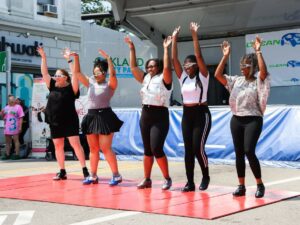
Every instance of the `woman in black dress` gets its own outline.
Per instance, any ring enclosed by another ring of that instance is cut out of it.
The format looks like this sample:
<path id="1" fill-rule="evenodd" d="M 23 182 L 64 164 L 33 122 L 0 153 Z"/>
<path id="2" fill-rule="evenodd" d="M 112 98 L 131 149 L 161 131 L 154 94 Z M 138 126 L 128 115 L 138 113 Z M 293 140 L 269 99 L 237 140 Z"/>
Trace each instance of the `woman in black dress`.
<path id="1" fill-rule="evenodd" d="M 85 160 L 84 151 L 80 143 L 79 134 L 79 121 L 77 113 L 75 109 L 75 101 L 79 96 L 79 85 L 77 79 L 71 78 L 67 71 L 63 69 L 58 69 L 53 77 L 49 76 L 46 57 L 43 47 L 39 47 L 37 50 L 41 57 L 41 70 L 42 76 L 50 92 L 46 108 L 46 115 L 50 127 L 51 135 L 55 148 L 56 157 L 61 171 L 57 173 L 53 180 L 63 180 L 67 179 L 65 167 L 64 140 L 67 137 L 77 156 L 81 164 L 84 177 L 88 177 L 89 173 L 86 167 Z M 67 63 L 71 63 L 70 59 Z"/>

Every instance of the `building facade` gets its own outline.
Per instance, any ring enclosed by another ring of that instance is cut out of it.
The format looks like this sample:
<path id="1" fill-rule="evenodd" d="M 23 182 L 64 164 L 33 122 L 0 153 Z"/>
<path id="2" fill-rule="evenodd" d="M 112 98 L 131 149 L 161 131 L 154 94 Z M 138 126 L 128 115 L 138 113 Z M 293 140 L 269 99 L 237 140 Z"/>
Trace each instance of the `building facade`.
<path id="1" fill-rule="evenodd" d="M 81 8 L 80 0 L 9 0 L 7 1 L 0 1 L 0 51 L 5 51 L 8 45 L 11 50 L 11 74 L 7 80 L 5 75 L 1 72 L 0 85 L 0 99 L 1 109 L 6 104 L 7 92 L 7 83 L 11 90 L 10 92 L 16 96 L 24 99 L 27 106 L 30 106 L 32 90 L 33 78 L 40 76 L 40 58 L 36 51 L 37 46 L 42 45 L 47 55 L 49 71 L 53 73 L 56 68 L 67 68 L 68 66 L 61 54 L 63 48 L 68 47 L 75 51 L 80 51 L 81 29 Z"/>

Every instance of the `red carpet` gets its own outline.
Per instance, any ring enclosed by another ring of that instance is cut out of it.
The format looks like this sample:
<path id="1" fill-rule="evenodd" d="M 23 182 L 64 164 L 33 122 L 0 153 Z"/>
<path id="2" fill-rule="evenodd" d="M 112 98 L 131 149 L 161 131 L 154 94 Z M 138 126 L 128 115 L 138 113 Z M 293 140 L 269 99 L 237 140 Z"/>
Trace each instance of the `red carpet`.
<path id="1" fill-rule="evenodd" d="M 7 198 L 48 202 L 103 208 L 127 210 L 170 215 L 181 216 L 205 219 L 214 219 L 242 211 L 262 206 L 298 196 L 300 193 L 267 189 L 266 196 L 262 199 L 256 199 L 254 196 L 255 189 L 248 189 L 246 197 L 233 197 L 231 194 L 235 187 L 210 186 L 208 190 L 204 192 L 199 192 L 181 193 L 179 189 L 182 185 L 174 184 L 172 191 L 162 191 L 160 188 L 161 184 L 155 183 L 152 189 L 136 190 L 137 181 L 125 180 L 118 186 L 114 187 L 109 187 L 106 180 L 102 179 L 99 184 L 83 186 L 81 182 L 81 176 L 68 176 L 68 180 L 62 181 L 52 181 L 53 174 L 39 175 L 4 179 L 0 179 L 0 198 Z"/>

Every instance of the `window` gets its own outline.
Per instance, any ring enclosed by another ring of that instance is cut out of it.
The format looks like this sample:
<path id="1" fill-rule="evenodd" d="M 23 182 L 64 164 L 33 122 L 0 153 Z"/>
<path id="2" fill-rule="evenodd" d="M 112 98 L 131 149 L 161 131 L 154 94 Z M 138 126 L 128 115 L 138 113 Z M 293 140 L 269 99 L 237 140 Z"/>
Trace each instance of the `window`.
<path id="1" fill-rule="evenodd" d="M 57 18 L 58 17 L 58 13 L 56 1 L 54 0 L 37 0 L 37 14 L 40 15 L 44 16 Z"/>

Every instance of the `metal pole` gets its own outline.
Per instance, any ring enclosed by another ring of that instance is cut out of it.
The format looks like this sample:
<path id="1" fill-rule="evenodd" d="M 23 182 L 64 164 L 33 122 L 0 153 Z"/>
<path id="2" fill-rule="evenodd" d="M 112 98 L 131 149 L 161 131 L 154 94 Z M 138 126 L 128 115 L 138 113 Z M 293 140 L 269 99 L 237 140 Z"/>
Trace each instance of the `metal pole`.
<path id="1" fill-rule="evenodd" d="M 8 46 L 6 48 L 6 99 L 9 94 L 11 94 L 11 48 L 12 47 Z"/>

